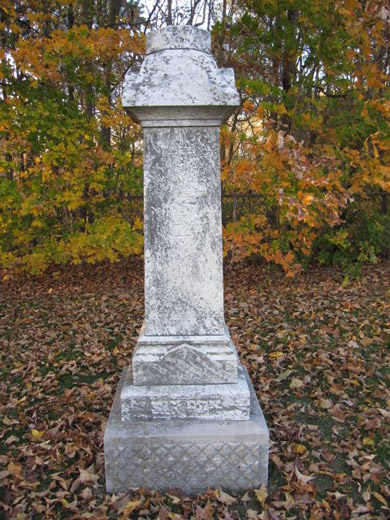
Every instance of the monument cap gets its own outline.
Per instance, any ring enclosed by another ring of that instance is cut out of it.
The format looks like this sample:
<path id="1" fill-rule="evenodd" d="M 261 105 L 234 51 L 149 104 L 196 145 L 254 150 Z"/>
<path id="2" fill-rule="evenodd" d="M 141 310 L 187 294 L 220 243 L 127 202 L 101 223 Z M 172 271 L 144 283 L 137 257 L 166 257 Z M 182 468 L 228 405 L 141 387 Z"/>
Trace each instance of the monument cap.
<path id="1" fill-rule="evenodd" d="M 211 50 L 211 38 L 209 32 L 192 26 L 169 26 L 154 32 L 149 32 L 146 36 L 146 54 L 148 55 L 159 51 L 181 49 L 191 49 L 210 54 Z"/>
<path id="2" fill-rule="evenodd" d="M 147 35 L 147 55 L 138 74 L 130 71 L 126 74 L 122 99 L 123 105 L 135 121 L 140 121 L 144 127 L 149 124 L 163 126 L 161 121 L 165 121 L 165 126 L 170 126 L 174 120 L 176 126 L 200 126 L 213 124 L 217 126 L 227 119 L 240 103 L 240 98 L 235 85 L 234 73 L 232 69 L 219 69 L 210 51 L 210 32 L 190 26 L 169 26 Z"/>

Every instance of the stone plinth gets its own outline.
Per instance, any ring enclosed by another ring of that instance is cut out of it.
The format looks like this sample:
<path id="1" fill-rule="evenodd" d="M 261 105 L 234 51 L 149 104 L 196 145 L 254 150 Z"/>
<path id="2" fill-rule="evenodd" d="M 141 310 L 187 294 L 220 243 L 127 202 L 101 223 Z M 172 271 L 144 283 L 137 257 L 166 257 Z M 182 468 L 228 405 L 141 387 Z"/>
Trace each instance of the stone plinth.
<path id="1" fill-rule="evenodd" d="M 241 366 L 236 384 L 218 384 L 139 386 L 135 386 L 133 382 L 133 371 L 131 365 L 126 374 L 121 396 L 121 418 L 125 421 L 131 419 L 137 420 L 154 419 L 188 419 L 211 420 L 231 420 L 244 421 L 250 419 L 250 391 Z"/>
<path id="2" fill-rule="evenodd" d="M 250 419 L 246 421 L 155 420 L 151 421 L 121 421 L 121 387 L 125 377 L 125 373 L 118 388 L 105 433 L 106 487 L 108 493 L 121 493 L 135 487 L 163 490 L 169 488 L 181 488 L 187 493 L 201 493 L 210 488 L 222 488 L 233 491 L 239 491 L 256 488 L 267 483 L 269 438 L 267 425 L 249 379 L 246 380 L 251 391 L 251 404 Z"/>
<path id="3" fill-rule="evenodd" d="M 107 490 L 116 493 L 140 486 L 152 488 L 179 487 L 189 492 L 199 492 L 211 487 L 224 487 L 234 490 L 253 488 L 267 481 L 268 453 L 268 431 L 259 405 L 245 370 L 240 364 L 224 320 L 219 127 L 240 103 L 232 69 L 218 69 L 210 51 L 210 34 L 194 27 L 168 27 L 147 36 L 147 55 L 139 74 L 127 74 L 122 104 L 135 120 L 142 124 L 144 131 L 145 320 L 130 366 L 122 377 L 105 433 L 105 449 Z"/>

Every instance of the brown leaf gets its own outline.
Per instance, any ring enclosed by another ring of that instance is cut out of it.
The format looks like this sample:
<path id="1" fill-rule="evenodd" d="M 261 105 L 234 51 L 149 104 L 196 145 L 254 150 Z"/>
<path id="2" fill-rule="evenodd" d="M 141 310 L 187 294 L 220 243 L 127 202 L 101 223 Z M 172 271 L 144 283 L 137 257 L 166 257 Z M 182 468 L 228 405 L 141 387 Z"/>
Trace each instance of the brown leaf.
<path id="1" fill-rule="evenodd" d="M 233 504 L 237 502 L 237 499 L 234 497 L 221 490 L 219 490 L 218 499 L 218 501 L 224 504 L 229 505 Z"/>
<path id="2" fill-rule="evenodd" d="M 139 508 L 142 503 L 142 501 L 138 499 L 137 500 L 131 501 L 129 501 L 126 503 L 121 511 L 122 512 L 124 517 L 126 518 L 134 511 Z"/>
<path id="3" fill-rule="evenodd" d="M 332 416 L 340 421 L 345 421 L 346 417 L 344 412 L 343 412 L 338 404 L 336 404 L 329 409 L 329 412 Z"/>
<path id="4" fill-rule="evenodd" d="M 79 478 L 81 483 L 85 484 L 86 483 L 92 483 L 96 482 L 99 478 L 99 474 L 94 473 L 92 465 L 89 469 L 85 469 L 79 468 L 80 476 Z"/>
<path id="5" fill-rule="evenodd" d="M 16 464 L 11 460 L 9 463 L 7 468 L 10 474 L 14 476 L 21 476 L 22 472 L 22 466 L 18 464 Z"/>
<path id="6" fill-rule="evenodd" d="M 306 484 L 310 481 L 316 476 L 313 475 L 305 475 L 299 471 L 297 467 L 295 467 L 295 473 L 299 482 Z"/>
<path id="7" fill-rule="evenodd" d="M 211 508 L 209 503 L 204 507 L 203 508 L 198 505 L 197 504 L 196 511 L 196 519 L 199 520 L 212 520 L 212 513 Z"/>

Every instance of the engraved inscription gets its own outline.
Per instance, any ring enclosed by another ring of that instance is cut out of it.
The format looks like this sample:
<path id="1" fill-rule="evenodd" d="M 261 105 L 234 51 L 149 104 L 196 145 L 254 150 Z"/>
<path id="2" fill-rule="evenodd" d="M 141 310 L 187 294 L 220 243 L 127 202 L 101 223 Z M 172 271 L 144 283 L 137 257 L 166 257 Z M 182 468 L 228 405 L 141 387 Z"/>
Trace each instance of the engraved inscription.
<path id="1" fill-rule="evenodd" d="M 211 402 L 210 400 L 193 399 L 191 400 L 187 399 L 185 400 L 175 400 L 163 401 L 163 400 L 152 402 L 151 409 L 153 416 L 176 417 L 178 416 L 189 417 L 197 416 L 201 414 L 205 415 L 216 412 L 217 410 L 222 409 L 222 403 L 220 399 L 216 399 Z"/>

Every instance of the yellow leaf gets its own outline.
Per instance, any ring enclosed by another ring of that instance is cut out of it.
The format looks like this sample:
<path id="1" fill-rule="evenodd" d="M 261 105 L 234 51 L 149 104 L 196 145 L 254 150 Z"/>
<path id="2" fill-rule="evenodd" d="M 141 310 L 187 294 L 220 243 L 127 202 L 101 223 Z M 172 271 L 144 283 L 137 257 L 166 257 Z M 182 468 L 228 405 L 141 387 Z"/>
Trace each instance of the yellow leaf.
<path id="1" fill-rule="evenodd" d="M 272 352 L 269 356 L 269 357 L 274 358 L 279 358 L 283 356 L 284 354 L 283 352 L 279 351 L 274 351 L 276 352 Z"/>
<path id="2" fill-rule="evenodd" d="M 142 229 L 143 225 L 142 221 L 141 219 L 137 217 L 135 220 L 133 225 L 134 229 L 140 229 L 138 230 Z"/>
<path id="3" fill-rule="evenodd" d="M 113 354 L 116 355 L 119 353 L 119 350 L 117 346 L 115 346 L 113 350 Z"/>
<path id="4" fill-rule="evenodd" d="M 378 493 L 379 492 L 374 491 L 372 494 L 376 499 L 384 505 L 387 506 L 387 502 L 383 496 Z"/>
<path id="5" fill-rule="evenodd" d="M 301 454 L 305 454 L 307 450 L 305 446 L 301 444 L 294 444 L 293 447 L 293 451 L 296 453 Z"/>
<path id="6" fill-rule="evenodd" d="M 266 487 L 263 483 L 259 489 L 255 491 L 255 493 L 257 500 L 261 503 L 259 504 L 264 505 L 266 500 L 268 496 L 268 492 Z"/>
<path id="7" fill-rule="evenodd" d="M 310 193 L 304 193 L 302 196 L 302 200 L 304 204 L 310 204 L 312 202 L 314 198 L 312 194 Z"/>
<path id="8" fill-rule="evenodd" d="M 39 431 L 35 429 L 33 429 L 32 428 L 31 433 L 34 439 L 39 439 L 43 436 L 44 432 L 45 431 Z"/>
<path id="9" fill-rule="evenodd" d="M 363 440 L 363 445 L 368 446 L 375 446 L 375 440 L 370 437 L 365 437 Z"/>

